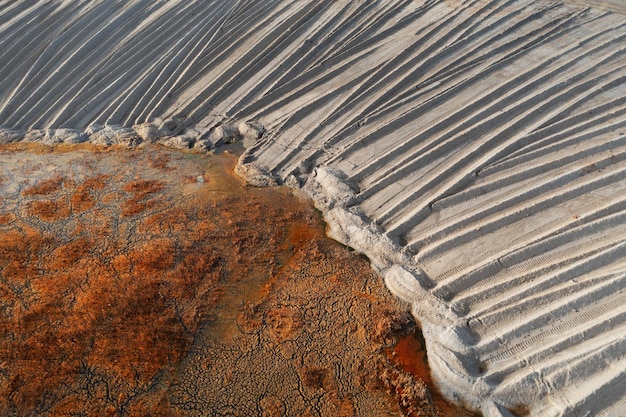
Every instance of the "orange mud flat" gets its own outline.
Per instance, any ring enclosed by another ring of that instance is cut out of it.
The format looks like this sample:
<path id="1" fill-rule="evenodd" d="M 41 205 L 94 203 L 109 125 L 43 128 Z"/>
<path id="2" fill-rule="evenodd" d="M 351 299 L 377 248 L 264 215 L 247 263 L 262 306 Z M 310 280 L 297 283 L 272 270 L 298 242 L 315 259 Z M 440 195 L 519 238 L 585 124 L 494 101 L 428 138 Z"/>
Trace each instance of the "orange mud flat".
<path id="1" fill-rule="evenodd" d="M 236 157 L 192 155 L 151 147 L 135 150 L 85 146 L 55 147 L 30 144 L 0 147 L 0 327 L 0 416 L 167 416 L 252 415 L 337 416 L 458 415 L 434 401 L 419 372 L 398 384 L 404 359 L 388 355 L 389 350 L 410 351 L 400 337 L 414 328 L 406 307 L 390 295 L 364 259 L 324 237 L 324 227 L 316 210 L 286 189 L 258 189 L 247 187 L 231 173 Z"/>

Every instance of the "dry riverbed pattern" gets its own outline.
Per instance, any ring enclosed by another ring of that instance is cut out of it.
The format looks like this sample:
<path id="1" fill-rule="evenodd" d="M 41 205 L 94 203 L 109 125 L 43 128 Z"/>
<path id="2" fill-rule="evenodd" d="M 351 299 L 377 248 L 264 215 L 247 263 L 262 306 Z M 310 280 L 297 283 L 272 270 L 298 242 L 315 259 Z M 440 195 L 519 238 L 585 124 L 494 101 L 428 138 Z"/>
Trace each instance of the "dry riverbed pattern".
<path id="1" fill-rule="evenodd" d="M 255 415 L 348 416 L 404 415 L 417 416 L 471 415 L 449 406 L 421 380 L 429 381 L 418 332 L 405 304 L 388 292 L 365 258 L 326 238 L 318 211 L 286 188 L 258 189 L 244 185 L 231 171 L 236 161 L 233 155 L 200 156 L 152 147 L 142 149 L 104 148 L 87 145 L 51 147 L 37 144 L 16 144 L 0 147 L 0 302 L 0 414 L 6 416 L 155 416 Z"/>

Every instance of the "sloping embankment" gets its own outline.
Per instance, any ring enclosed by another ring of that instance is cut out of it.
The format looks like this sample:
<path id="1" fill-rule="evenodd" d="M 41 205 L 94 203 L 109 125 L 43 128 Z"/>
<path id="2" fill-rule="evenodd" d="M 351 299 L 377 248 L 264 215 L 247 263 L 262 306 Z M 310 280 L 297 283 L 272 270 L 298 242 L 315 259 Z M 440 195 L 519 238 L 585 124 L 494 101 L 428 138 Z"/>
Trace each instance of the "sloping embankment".
<path id="1" fill-rule="evenodd" d="M 626 63 L 626 23 L 617 2 L 596 2 L 593 8 L 553 1 L 335 1 L 255 0 L 158 2 L 130 1 L 1 2 L 0 14 L 0 126 L 28 131 L 30 140 L 100 142 L 162 140 L 174 146 L 207 148 L 237 135 L 258 139 L 263 125 L 268 132 L 241 157 L 239 172 L 255 185 L 281 182 L 305 188 L 325 213 L 333 237 L 367 254 L 395 294 L 412 302 L 427 339 L 432 370 L 445 392 L 490 416 L 511 415 L 507 409 L 527 407 L 531 415 L 626 415 L 626 237 Z M 20 135 L 7 130 L 0 132 L 0 142 L 14 140 Z M 242 121 L 254 122 L 236 129 L 228 127 Z"/>

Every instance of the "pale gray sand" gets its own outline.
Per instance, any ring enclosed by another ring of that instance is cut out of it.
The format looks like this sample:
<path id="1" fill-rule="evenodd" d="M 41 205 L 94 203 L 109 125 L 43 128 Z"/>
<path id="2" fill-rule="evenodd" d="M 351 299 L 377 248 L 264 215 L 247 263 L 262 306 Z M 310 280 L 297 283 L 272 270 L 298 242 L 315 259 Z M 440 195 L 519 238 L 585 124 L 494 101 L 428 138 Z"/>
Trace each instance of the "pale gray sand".
<path id="1" fill-rule="evenodd" d="M 119 4 L 100 1 L 43 2 L 7 1 L 0 3 L 0 103 L 0 126 L 29 132 L 29 140 L 136 144 L 142 141 L 163 141 L 171 146 L 210 149 L 217 143 L 245 138 L 250 147 L 240 161 L 239 172 L 255 185 L 282 183 L 305 188 L 324 212 L 333 237 L 367 254 L 392 291 L 411 303 L 424 329 L 435 379 L 449 396 L 490 416 L 511 415 L 507 408 L 528 407 L 531 416 L 626 415 L 626 348 L 626 239 L 626 65 L 626 22 L 620 2 L 598 2 L 520 1 L 275 1 L 135 1 Z M 0 142 L 20 136 L 4 130 Z"/>

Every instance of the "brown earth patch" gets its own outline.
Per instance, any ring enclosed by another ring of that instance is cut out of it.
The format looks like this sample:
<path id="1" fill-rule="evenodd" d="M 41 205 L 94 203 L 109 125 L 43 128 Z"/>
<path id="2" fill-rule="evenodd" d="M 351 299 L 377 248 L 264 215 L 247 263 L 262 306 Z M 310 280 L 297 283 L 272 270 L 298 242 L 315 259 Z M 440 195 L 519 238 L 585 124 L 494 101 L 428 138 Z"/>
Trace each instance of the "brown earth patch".
<path id="1" fill-rule="evenodd" d="M 61 197 L 55 200 L 29 201 L 26 206 L 27 212 L 29 215 L 38 217 L 44 221 L 51 222 L 67 218 L 70 214 L 71 210 L 67 202 L 65 197 Z"/>
<path id="2" fill-rule="evenodd" d="M 336 416 L 443 415 L 425 385 L 388 354 L 415 325 L 405 313 L 407 307 L 391 296 L 365 260 L 326 238 L 318 212 L 285 190 L 262 190 L 245 187 L 231 172 L 236 159 L 227 156 L 199 159 L 153 148 L 136 151 L 95 151 L 89 147 L 57 148 L 17 145 L 0 149 L 0 160 L 26 191 L 0 196 L 18 208 L 20 216 L 0 212 L 0 263 L 0 325 L 5 331 L 0 336 L 0 415 L 41 416 L 93 415 L 113 416 L 288 415 Z M 42 164 L 39 155 L 55 167 L 51 180 L 30 177 Z M 64 170 L 69 164 L 81 173 L 74 179 Z M 205 182 L 188 181 L 201 176 Z"/>
<path id="3" fill-rule="evenodd" d="M 25 196 L 42 195 L 47 195 L 61 190 L 63 183 L 63 178 L 59 176 L 49 179 L 43 179 L 38 183 L 24 190 L 22 194 Z"/>

